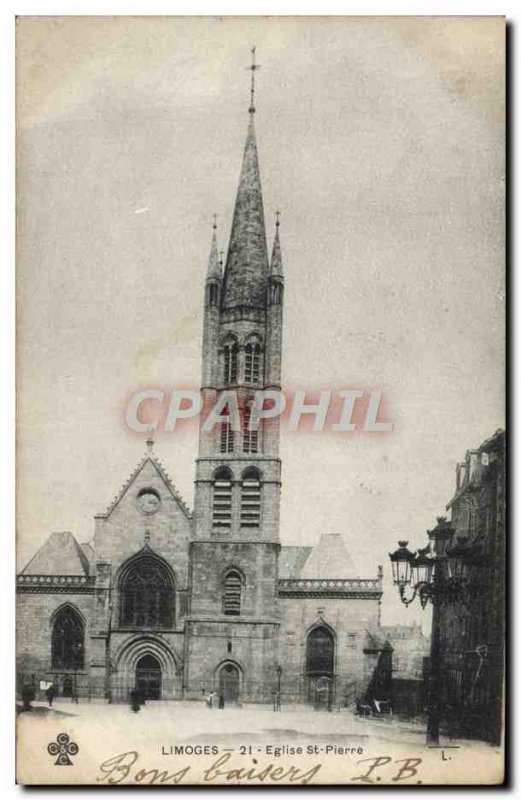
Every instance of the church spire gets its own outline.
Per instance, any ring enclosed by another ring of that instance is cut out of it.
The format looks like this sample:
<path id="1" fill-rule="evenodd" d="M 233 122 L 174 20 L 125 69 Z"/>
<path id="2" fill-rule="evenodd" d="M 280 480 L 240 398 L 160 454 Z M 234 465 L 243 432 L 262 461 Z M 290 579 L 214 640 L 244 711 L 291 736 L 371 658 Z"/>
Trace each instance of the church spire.
<path id="1" fill-rule="evenodd" d="M 214 278 L 221 279 L 221 268 L 219 260 L 217 241 L 217 228 L 216 215 L 214 213 L 213 233 L 207 271 L 207 280 Z"/>
<path id="2" fill-rule="evenodd" d="M 271 261 L 270 272 L 271 276 L 279 277 L 283 277 L 283 270 L 281 252 L 279 233 L 280 221 L 280 212 L 276 211 L 276 231 L 273 246 Z"/>
<path id="3" fill-rule="evenodd" d="M 255 86 L 254 81 L 255 71 L 260 67 L 255 62 L 255 54 L 253 48 L 252 79 L 250 94 L 249 120 L 241 171 L 237 193 L 224 277 L 223 308 L 242 306 L 265 307 L 266 279 L 269 272 L 261 183 L 254 123 L 254 94 Z"/>

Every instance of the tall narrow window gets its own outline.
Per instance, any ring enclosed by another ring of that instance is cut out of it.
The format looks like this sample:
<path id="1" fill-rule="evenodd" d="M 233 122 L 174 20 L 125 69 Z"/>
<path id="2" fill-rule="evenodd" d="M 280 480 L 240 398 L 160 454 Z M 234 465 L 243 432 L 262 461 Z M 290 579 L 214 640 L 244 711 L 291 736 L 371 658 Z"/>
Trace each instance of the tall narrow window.
<path id="1" fill-rule="evenodd" d="M 84 626 L 80 615 L 71 606 L 66 606 L 57 613 L 53 626 L 52 635 L 52 667 L 56 669 L 82 669 L 84 665 Z"/>
<path id="2" fill-rule="evenodd" d="M 223 613 L 226 615 L 240 615 L 241 606 L 242 582 L 240 575 L 236 570 L 229 570 L 225 577 L 223 587 Z"/>
<path id="3" fill-rule="evenodd" d="M 241 498 L 240 521 L 242 527 L 259 527 L 260 523 L 261 495 L 261 491 L 260 476 L 257 470 L 252 468 L 246 471 L 243 477 L 241 491 Z"/>
<path id="4" fill-rule="evenodd" d="M 171 576 L 165 564 L 156 556 L 144 555 L 137 560 L 133 561 L 123 574 L 120 585 L 120 620 L 122 626 L 134 628 L 168 628 L 174 625 L 174 588 Z"/>
<path id="5" fill-rule="evenodd" d="M 224 373 L 223 378 L 225 384 L 234 384 L 237 382 L 238 362 L 238 348 L 236 342 L 227 342 L 224 347 Z"/>
<path id="6" fill-rule="evenodd" d="M 224 468 L 216 473 L 213 486 L 213 509 L 212 522 L 214 528 L 230 528 L 231 524 L 232 500 L 232 476 L 230 471 Z"/>
<path id="7" fill-rule="evenodd" d="M 233 453 L 234 447 L 234 432 L 231 425 L 228 405 L 222 409 L 222 416 L 225 417 L 225 421 L 220 424 L 220 453 Z"/>
<path id="8" fill-rule="evenodd" d="M 248 383 L 258 383 L 260 378 L 260 372 L 261 350 L 260 344 L 257 342 L 250 342 L 246 345 L 245 352 L 245 381 Z"/>
<path id="9" fill-rule="evenodd" d="M 258 452 L 258 430 L 250 430 L 251 410 L 251 406 L 246 406 L 243 411 L 242 415 L 243 429 L 243 452 L 248 453 L 252 453 L 254 454 Z"/>

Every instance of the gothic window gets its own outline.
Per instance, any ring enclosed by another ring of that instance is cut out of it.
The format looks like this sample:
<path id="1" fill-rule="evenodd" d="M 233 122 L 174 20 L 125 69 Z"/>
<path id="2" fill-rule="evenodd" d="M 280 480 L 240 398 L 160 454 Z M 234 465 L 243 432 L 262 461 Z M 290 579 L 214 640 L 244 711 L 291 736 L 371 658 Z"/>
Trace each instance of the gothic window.
<path id="1" fill-rule="evenodd" d="M 332 633 L 324 626 L 316 626 L 309 634 L 307 638 L 306 657 L 306 672 L 308 676 L 313 677 L 327 676 L 331 677 L 334 672 L 334 641 Z"/>
<path id="2" fill-rule="evenodd" d="M 252 468 L 244 473 L 242 482 L 241 491 L 240 521 L 242 527 L 259 527 L 260 523 L 261 493 L 260 475 L 256 469 Z"/>
<path id="3" fill-rule="evenodd" d="M 222 416 L 226 420 L 220 423 L 220 453 L 233 453 L 234 447 L 234 432 L 231 425 L 229 410 L 228 406 L 225 406 L 222 411 Z"/>
<path id="4" fill-rule="evenodd" d="M 258 452 L 258 440 L 259 430 L 250 430 L 251 408 L 249 405 L 244 408 L 242 413 L 243 435 L 243 452 L 248 453 L 252 453 L 254 454 Z"/>
<path id="5" fill-rule="evenodd" d="M 52 667 L 56 669 L 82 669 L 84 665 L 84 624 L 78 613 L 71 606 L 67 606 L 58 612 L 53 625 L 52 636 Z"/>
<path id="6" fill-rule="evenodd" d="M 157 557 L 145 555 L 141 557 L 126 570 L 121 581 L 121 605 L 120 622 L 123 627 L 142 628 L 168 628 L 174 625 L 174 588 L 171 576 L 165 565 Z"/>
<path id="7" fill-rule="evenodd" d="M 224 468 L 216 473 L 213 486 L 213 509 L 212 522 L 214 528 L 230 528 L 231 524 L 232 500 L 232 474 L 228 469 Z"/>
<path id="8" fill-rule="evenodd" d="M 242 584 L 242 580 L 240 575 L 237 571 L 232 569 L 227 572 L 223 584 L 223 613 L 226 615 L 231 615 L 235 616 L 240 615 L 241 606 Z"/>
<path id="9" fill-rule="evenodd" d="M 246 345 L 245 352 L 245 382 L 250 383 L 258 383 L 260 378 L 261 347 L 258 342 L 250 342 Z"/>
<path id="10" fill-rule="evenodd" d="M 236 342 L 227 342 L 224 346 L 224 373 L 223 378 L 225 384 L 234 384 L 237 382 L 238 364 L 238 348 Z"/>

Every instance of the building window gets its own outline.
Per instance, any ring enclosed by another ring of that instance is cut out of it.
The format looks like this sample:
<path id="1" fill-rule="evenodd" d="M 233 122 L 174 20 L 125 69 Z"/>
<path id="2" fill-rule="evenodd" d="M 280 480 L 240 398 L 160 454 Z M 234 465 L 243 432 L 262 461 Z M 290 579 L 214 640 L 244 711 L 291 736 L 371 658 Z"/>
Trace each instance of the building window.
<path id="1" fill-rule="evenodd" d="M 238 348 L 236 342 L 229 342 L 224 345 L 224 373 L 223 378 L 225 384 L 234 384 L 237 382 L 238 362 Z"/>
<path id="2" fill-rule="evenodd" d="M 261 345 L 257 342 L 250 342 L 246 345 L 245 352 L 245 382 L 250 383 L 258 383 L 260 378 Z"/>
<path id="3" fill-rule="evenodd" d="M 67 606 L 58 612 L 53 625 L 52 636 L 52 668 L 57 669 L 82 669 L 84 665 L 84 624 L 79 614 L 71 606 Z"/>
<path id="4" fill-rule="evenodd" d="M 231 425 L 229 409 L 227 405 L 222 409 L 222 416 L 226 420 L 220 424 L 220 453 L 233 453 L 234 447 L 234 432 Z"/>
<path id="5" fill-rule="evenodd" d="M 251 408 L 248 404 L 243 410 L 242 416 L 243 430 L 243 452 L 256 454 L 258 451 L 258 440 L 259 430 L 250 430 Z"/>
<path id="6" fill-rule="evenodd" d="M 228 469 L 224 468 L 216 473 L 213 486 L 213 511 L 212 520 L 214 528 L 230 528 L 231 524 L 232 502 L 232 474 Z"/>
<path id="7" fill-rule="evenodd" d="M 217 285 L 215 283 L 211 283 L 208 287 L 208 297 L 209 305 L 217 305 L 218 303 L 219 290 Z"/>
<path id="8" fill-rule="evenodd" d="M 240 522 L 242 527 L 259 527 L 260 523 L 261 497 L 261 491 L 260 474 L 256 469 L 252 468 L 244 472 L 242 483 L 241 492 Z"/>
<path id="9" fill-rule="evenodd" d="M 226 573 L 223 584 L 223 614 L 236 616 L 240 615 L 241 606 L 242 584 L 242 580 L 240 574 L 235 570 L 231 570 Z"/>
<path id="10" fill-rule="evenodd" d="M 174 626 L 174 585 L 169 571 L 164 563 L 155 556 L 142 556 L 125 570 L 121 580 L 120 589 L 121 598 L 120 617 L 121 626 L 136 628 L 169 628 Z"/>

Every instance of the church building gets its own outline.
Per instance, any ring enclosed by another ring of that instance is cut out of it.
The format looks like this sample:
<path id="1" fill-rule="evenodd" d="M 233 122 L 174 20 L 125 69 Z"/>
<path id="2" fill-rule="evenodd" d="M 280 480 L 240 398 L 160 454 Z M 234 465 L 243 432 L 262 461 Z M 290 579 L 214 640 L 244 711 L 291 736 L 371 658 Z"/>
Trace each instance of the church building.
<path id="1" fill-rule="evenodd" d="M 304 702 L 326 707 L 350 705 L 365 694 L 381 658 L 383 645 L 379 636 L 382 569 L 363 579 L 356 575 L 343 537 L 337 533 L 321 533 L 314 547 L 280 545 L 279 519 L 281 476 L 278 417 L 264 420 L 258 430 L 250 430 L 251 403 L 255 390 L 281 389 L 283 314 L 285 291 L 278 216 L 270 258 L 268 251 L 254 121 L 254 66 L 245 146 L 226 261 L 221 265 L 214 229 L 204 289 L 204 321 L 202 355 L 202 409 L 210 409 L 224 391 L 235 390 L 241 418 L 240 431 L 227 421 L 206 432 L 201 424 L 195 471 L 194 509 L 188 508 L 155 453 L 152 441 L 116 498 L 103 513 L 96 514 L 92 544 L 80 544 L 70 532 L 53 532 L 17 577 L 19 684 L 30 681 L 37 688 L 53 682 L 59 694 L 123 700 L 137 687 L 150 699 L 196 699 L 212 690 L 223 694 L 226 702 L 270 702 L 279 695 L 283 703 Z"/>

